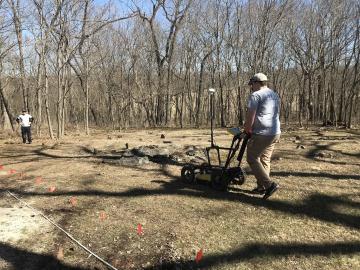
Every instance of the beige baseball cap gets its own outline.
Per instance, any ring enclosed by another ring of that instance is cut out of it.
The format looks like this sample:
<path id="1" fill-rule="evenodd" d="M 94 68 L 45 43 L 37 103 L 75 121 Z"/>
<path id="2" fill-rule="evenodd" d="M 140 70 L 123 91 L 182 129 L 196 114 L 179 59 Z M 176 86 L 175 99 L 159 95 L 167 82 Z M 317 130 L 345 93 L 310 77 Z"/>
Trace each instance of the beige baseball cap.
<path id="1" fill-rule="evenodd" d="M 262 73 L 256 73 L 250 80 L 248 84 L 250 85 L 254 82 L 264 82 L 268 81 L 268 79 L 266 75 Z"/>

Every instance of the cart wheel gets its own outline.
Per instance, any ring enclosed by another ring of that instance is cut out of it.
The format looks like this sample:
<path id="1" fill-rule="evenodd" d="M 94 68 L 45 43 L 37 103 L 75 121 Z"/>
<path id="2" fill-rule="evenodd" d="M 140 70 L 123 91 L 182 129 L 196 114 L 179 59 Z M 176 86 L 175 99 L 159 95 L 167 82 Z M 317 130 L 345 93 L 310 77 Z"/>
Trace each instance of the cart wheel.
<path id="1" fill-rule="evenodd" d="M 234 179 L 235 184 L 239 185 L 243 185 L 245 183 L 246 177 L 245 171 L 240 168 L 239 172 L 237 174 Z"/>
<path id="2" fill-rule="evenodd" d="M 195 179 L 195 169 L 193 165 L 188 164 L 183 167 L 181 171 L 181 177 L 184 182 L 189 183 L 193 183 Z"/>
<path id="3" fill-rule="evenodd" d="M 207 173 L 210 167 L 211 166 L 207 163 L 203 163 L 198 167 L 200 168 L 200 172 L 201 174 L 206 173 Z"/>
<path id="4" fill-rule="evenodd" d="M 224 175 L 221 174 L 223 173 L 215 172 L 217 173 L 212 173 L 211 178 L 211 184 L 214 189 L 220 191 L 227 191 L 229 182 L 226 176 Z"/>

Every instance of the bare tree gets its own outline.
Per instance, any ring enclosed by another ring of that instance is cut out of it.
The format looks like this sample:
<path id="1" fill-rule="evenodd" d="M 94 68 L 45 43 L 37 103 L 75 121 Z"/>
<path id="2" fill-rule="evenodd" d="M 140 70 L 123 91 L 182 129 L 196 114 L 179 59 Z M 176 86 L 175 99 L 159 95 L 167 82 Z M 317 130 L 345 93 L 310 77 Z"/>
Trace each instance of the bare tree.
<path id="1" fill-rule="evenodd" d="M 170 96 L 169 89 L 169 73 L 177 35 L 178 31 L 185 16 L 191 4 L 191 0 L 184 1 L 182 0 L 174 0 L 170 8 L 166 4 L 172 1 L 161 0 L 153 2 L 152 11 L 150 15 L 148 15 L 137 6 L 137 12 L 140 17 L 148 26 L 150 30 L 151 38 L 157 66 L 157 82 L 158 80 L 157 93 L 156 124 L 158 125 L 163 123 L 167 124 L 168 120 L 168 105 Z M 158 14 L 160 9 L 162 9 L 166 19 L 169 23 L 168 33 L 164 44 L 161 44 L 161 41 L 157 32 L 156 17 Z M 165 70 L 166 61 L 168 66 L 167 73 L 167 80 L 164 82 Z M 165 83 L 166 93 L 163 92 L 164 83 Z"/>
<path id="2" fill-rule="evenodd" d="M 20 78 L 21 84 L 20 84 L 23 101 L 23 105 L 25 109 L 29 109 L 29 94 L 26 82 L 25 64 L 23 48 L 23 25 L 22 21 L 24 16 L 21 11 L 22 7 L 21 6 L 21 0 L 7 0 L 8 3 L 11 9 L 12 15 L 13 24 L 14 26 L 17 39 L 19 54 L 19 64 Z"/>
<path id="3" fill-rule="evenodd" d="M 216 87 L 217 125 L 242 125 L 247 96 L 249 92 L 246 82 L 253 72 L 265 72 L 270 78 L 270 84 L 281 96 L 281 117 L 287 124 L 297 120 L 299 125 L 322 124 L 343 125 L 349 127 L 359 122 L 359 24 L 359 5 L 356 0 L 343 1 L 339 0 L 330 1 L 258 0 L 254 1 L 228 0 L 193 1 L 189 0 L 147 0 L 147 4 L 133 0 L 132 9 L 124 10 L 122 15 L 111 4 L 99 5 L 94 0 L 0 0 L 0 7 L 4 11 L 0 20 L 0 50 L 2 66 L 1 81 L 0 112 L 3 116 L 24 106 L 36 108 L 37 129 L 39 136 L 46 119 L 50 137 L 55 138 L 52 132 L 52 119 L 56 119 L 57 138 L 61 138 L 69 125 L 83 126 L 86 134 L 90 134 L 90 126 L 120 128 L 152 126 L 200 126 L 209 124 L 209 100 L 205 90 L 210 87 Z M 32 41 L 24 43 L 25 33 Z M 36 16 L 25 16 L 34 9 Z M 37 99 L 31 99 L 33 88 Z M 20 99 L 10 99 L 15 93 Z"/>

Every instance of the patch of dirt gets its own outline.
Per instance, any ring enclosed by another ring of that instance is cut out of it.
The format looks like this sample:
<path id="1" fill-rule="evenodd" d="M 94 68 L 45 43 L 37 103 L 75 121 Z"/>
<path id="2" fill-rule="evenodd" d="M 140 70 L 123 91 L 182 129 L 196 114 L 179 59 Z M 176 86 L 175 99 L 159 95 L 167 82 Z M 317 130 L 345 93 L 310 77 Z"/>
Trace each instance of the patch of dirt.
<path id="1" fill-rule="evenodd" d="M 52 232 L 53 229 L 51 224 L 38 214 L 31 209 L 15 202 L 8 195 L 7 202 L 1 200 L 0 211 L 0 237 L 1 241 L 0 248 L 0 256 L 3 260 L 0 259 L 0 269 L 12 269 L 12 264 L 5 260 L 5 258 L 11 258 L 11 260 L 15 260 L 17 256 L 4 247 L 4 245 L 12 246 L 26 243 L 28 242 L 33 243 L 38 240 L 46 242 L 46 240 L 42 240 L 46 234 Z M 45 251 L 39 246 L 34 249 L 38 252 Z M 19 265 L 21 265 L 21 258 L 18 257 Z M 28 269 L 32 269 L 31 262 Z M 35 248 L 33 244 L 31 248 Z M 22 263 L 25 267 L 25 262 Z"/>
<path id="2" fill-rule="evenodd" d="M 0 207 L 0 237 L 1 241 L 11 243 L 15 243 L 20 240 L 24 240 L 27 239 L 40 230 L 46 230 L 50 227 L 48 222 L 44 220 L 41 216 L 37 214 L 32 210 L 26 207 L 17 205 L 10 207 Z"/>

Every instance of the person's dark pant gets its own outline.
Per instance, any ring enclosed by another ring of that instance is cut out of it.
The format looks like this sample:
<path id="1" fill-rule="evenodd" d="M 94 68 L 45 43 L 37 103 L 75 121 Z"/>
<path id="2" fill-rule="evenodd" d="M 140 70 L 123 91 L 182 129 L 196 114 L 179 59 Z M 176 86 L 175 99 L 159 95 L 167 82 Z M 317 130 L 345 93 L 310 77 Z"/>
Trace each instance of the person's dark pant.
<path id="1" fill-rule="evenodd" d="M 30 144 L 32 142 L 31 133 L 31 127 L 21 127 L 21 131 L 23 142 L 24 143 L 26 143 L 27 140 Z"/>

